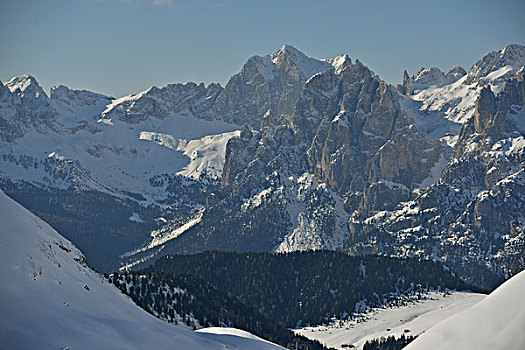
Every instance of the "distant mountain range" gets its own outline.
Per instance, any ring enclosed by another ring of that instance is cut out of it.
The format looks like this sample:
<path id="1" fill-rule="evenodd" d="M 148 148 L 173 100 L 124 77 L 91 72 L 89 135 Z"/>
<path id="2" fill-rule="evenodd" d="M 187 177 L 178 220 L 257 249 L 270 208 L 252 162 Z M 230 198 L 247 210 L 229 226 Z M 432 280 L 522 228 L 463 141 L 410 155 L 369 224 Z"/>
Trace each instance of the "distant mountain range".
<path id="1" fill-rule="evenodd" d="M 468 71 L 454 66 L 447 74 L 436 68 L 424 68 L 411 78 L 405 71 L 403 84 L 395 87 L 384 82 L 360 61 L 345 55 L 323 60 L 310 58 L 288 44 L 270 55 L 252 57 L 224 88 L 217 84 L 175 84 L 116 99 L 91 92 L 54 86 L 48 96 L 29 74 L 0 84 L 0 188 L 44 219 L 85 252 L 89 264 L 106 272 L 122 265 L 139 267 L 169 253 L 194 253 L 206 250 L 253 251 L 338 250 L 354 254 L 374 253 L 401 257 L 412 256 L 442 261 L 466 280 L 489 287 L 525 268 L 525 176 L 524 171 L 525 125 L 525 47 L 514 44 L 484 56 Z"/>

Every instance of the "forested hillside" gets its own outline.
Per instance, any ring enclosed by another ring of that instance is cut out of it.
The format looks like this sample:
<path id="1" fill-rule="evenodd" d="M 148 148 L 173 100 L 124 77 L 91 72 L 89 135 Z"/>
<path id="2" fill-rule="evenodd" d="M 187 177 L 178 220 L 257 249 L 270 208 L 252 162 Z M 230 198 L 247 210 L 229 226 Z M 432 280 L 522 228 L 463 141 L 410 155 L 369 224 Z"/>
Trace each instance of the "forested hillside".
<path id="1" fill-rule="evenodd" d="M 331 251 L 311 251 L 280 254 L 266 253 L 209 252 L 187 256 L 181 255 L 170 256 L 161 259 L 144 271 L 161 274 L 158 278 L 171 278 L 169 274 L 189 274 L 208 282 L 217 288 L 238 297 L 241 301 L 289 327 L 322 323 L 334 316 L 342 318 L 371 306 L 377 306 L 392 303 L 406 303 L 408 298 L 416 298 L 425 291 L 442 289 L 481 290 L 474 286 L 467 284 L 438 262 L 413 259 L 403 259 L 370 255 L 357 257 Z"/>

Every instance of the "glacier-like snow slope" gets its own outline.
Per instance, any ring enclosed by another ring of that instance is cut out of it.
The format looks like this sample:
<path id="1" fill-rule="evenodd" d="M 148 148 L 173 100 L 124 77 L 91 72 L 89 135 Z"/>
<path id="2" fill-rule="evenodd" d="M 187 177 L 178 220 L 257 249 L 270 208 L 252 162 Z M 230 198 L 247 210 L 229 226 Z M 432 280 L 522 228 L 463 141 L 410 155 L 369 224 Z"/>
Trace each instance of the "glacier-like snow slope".
<path id="1" fill-rule="evenodd" d="M 514 276 L 499 287 L 482 301 L 470 308 L 454 315 L 431 328 L 418 338 L 406 348 L 410 350 L 443 349 L 482 350 L 487 349 L 525 350 L 525 302 L 524 298 L 525 286 L 525 271 Z"/>
<path id="2" fill-rule="evenodd" d="M 239 330 L 204 330 L 199 333 L 171 325 L 157 319 L 141 309 L 98 274 L 86 267 L 84 257 L 78 249 L 47 224 L 0 191 L 0 275 L 2 282 L 0 286 L 0 347 L 12 349 L 169 349 L 279 349 L 280 347 Z"/>
<path id="3" fill-rule="evenodd" d="M 316 339 L 328 347 L 339 349 L 344 349 L 343 345 L 351 345 L 360 350 L 366 341 L 383 337 L 394 336 L 399 337 L 403 334 L 408 335 L 418 335 L 448 317 L 468 308 L 484 299 L 486 295 L 482 294 L 465 292 L 453 292 L 449 294 L 431 292 L 426 295 L 424 299 L 409 304 L 405 306 L 394 307 L 376 308 L 360 315 L 352 320 L 334 320 L 329 324 L 325 326 L 305 327 L 294 332 L 310 339 Z"/>

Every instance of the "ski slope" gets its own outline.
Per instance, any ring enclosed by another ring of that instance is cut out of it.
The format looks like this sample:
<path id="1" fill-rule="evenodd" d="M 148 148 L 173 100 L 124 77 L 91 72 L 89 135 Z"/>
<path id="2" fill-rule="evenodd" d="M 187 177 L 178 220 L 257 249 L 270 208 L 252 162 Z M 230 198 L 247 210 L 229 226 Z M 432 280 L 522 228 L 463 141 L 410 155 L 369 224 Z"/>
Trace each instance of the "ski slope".
<path id="1" fill-rule="evenodd" d="M 72 244 L 47 224 L 0 191 L 0 274 L 2 282 L 0 286 L 0 343 L 2 348 L 17 349 L 157 349 L 279 349 L 280 347 L 239 330 L 216 330 L 195 332 L 163 322 L 142 310 L 102 277 L 87 267 L 82 253 Z"/>

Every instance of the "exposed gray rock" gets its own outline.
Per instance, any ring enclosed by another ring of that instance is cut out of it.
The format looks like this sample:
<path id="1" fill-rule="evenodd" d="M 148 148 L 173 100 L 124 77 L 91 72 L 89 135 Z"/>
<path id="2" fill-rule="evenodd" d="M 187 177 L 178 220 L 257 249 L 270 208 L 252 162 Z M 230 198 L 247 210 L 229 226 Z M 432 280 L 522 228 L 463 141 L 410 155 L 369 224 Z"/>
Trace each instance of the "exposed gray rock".
<path id="1" fill-rule="evenodd" d="M 3 84 L 3 88 L 0 92 L 0 138 L 5 141 L 9 142 L 21 137 L 30 129 L 34 128 L 45 134 L 54 128 L 53 121 L 56 117 L 56 113 L 52 107 L 47 96 L 43 90 L 33 77 L 29 75 L 22 75 L 24 76 L 14 78 Z"/>

